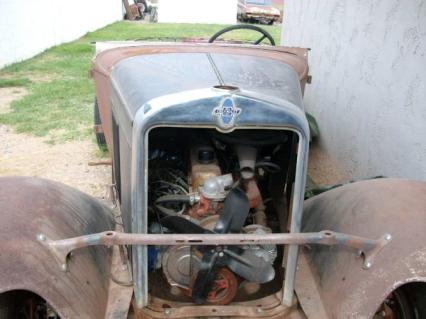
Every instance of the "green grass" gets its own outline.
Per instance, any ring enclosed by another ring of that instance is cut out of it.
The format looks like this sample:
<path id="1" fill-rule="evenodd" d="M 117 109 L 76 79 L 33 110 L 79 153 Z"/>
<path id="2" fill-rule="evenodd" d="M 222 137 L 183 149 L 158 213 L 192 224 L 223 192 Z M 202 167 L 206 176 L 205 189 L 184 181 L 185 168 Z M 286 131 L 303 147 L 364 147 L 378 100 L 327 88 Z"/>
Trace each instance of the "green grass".
<path id="1" fill-rule="evenodd" d="M 87 34 L 83 39 L 91 41 L 120 40 L 130 40 L 134 39 L 147 40 L 173 40 L 180 41 L 189 38 L 208 38 L 218 31 L 227 26 L 227 25 L 192 24 L 143 24 L 127 22 L 120 22 L 111 25 L 103 29 Z M 251 31 L 236 31 L 229 34 L 226 38 L 247 41 L 254 40 L 259 38 L 259 34 Z M 273 36 L 278 44 L 280 40 L 281 26 L 261 26 Z"/>
<path id="2" fill-rule="evenodd" d="M 29 79 L 25 78 L 3 78 L 5 79 L 0 78 L 0 88 L 11 87 L 19 87 L 27 85 L 31 82 Z"/>
<path id="3" fill-rule="evenodd" d="M 0 123 L 12 126 L 19 132 L 31 133 L 37 136 L 47 136 L 50 143 L 61 142 L 74 139 L 84 139 L 91 136 L 93 113 L 94 87 L 92 80 L 87 76 L 91 66 L 91 60 L 94 55 L 94 41 L 120 40 L 181 41 L 187 38 L 207 38 L 225 26 L 221 25 L 186 24 L 145 24 L 122 21 L 110 25 L 102 29 L 87 34 L 78 40 L 51 48 L 33 58 L 6 67 L 0 71 L 0 87 L 9 86 L 24 86 L 28 91 L 28 95 L 12 103 L 10 113 L 0 114 Z M 252 41 L 258 38 L 260 34 L 250 31 L 235 31 L 226 38 L 247 41 Z M 281 30 L 280 26 L 264 26 L 266 30 L 270 32 L 278 44 Z"/>

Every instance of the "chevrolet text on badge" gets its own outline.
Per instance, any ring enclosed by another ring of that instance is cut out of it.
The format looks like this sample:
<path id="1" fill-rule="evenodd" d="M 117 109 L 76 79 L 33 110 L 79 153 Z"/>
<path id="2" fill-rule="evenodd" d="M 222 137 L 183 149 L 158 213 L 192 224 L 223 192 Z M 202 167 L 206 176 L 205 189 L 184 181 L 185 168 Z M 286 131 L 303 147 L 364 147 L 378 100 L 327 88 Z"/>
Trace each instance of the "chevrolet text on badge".
<path id="1" fill-rule="evenodd" d="M 235 104 L 232 98 L 228 97 L 222 101 L 221 105 L 217 107 L 214 109 L 212 114 L 216 117 L 218 121 L 218 125 L 222 128 L 227 129 L 233 127 L 236 117 L 241 113 L 241 109 L 235 106 Z"/>

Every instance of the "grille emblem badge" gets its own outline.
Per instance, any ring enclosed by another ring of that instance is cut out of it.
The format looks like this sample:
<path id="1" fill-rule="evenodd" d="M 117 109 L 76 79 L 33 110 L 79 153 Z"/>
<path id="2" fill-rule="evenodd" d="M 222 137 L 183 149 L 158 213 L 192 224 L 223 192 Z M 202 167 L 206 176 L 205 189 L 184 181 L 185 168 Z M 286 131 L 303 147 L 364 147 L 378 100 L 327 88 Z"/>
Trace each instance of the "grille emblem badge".
<path id="1" fill-rule="evenodd" d="M 226 98 L 222 100 L 221 105 L 213 109 L 213 116 L 217 118 L 218 125 L 222 128 L 224 129 L 228 129 L 233 127 L 235 122 L 235 120 L 240 114 L 242 110 L 236 106 L 232 98 L 230 97 L 226 97 Z"/>

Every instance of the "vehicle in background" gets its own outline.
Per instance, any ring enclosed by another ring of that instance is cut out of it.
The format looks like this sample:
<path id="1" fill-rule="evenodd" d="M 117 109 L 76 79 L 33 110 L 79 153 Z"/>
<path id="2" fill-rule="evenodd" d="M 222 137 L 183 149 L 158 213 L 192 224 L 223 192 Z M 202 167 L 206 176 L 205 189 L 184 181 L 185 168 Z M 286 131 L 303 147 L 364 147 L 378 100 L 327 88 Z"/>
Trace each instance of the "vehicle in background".
<path id="1" fill-rule="evenodd" d="M 281 14 L 279 10 L 272 5 L 272 0 L 238 0 L 238 6 L 237 17 L 239 21 L 244 22 L 251 22 L 249 23 L 257 22 L 271 25 L 277 21 L 281 19 Z"/>
<path id="2" fill-rule="evenodd" d="M 125 19 L 134 20 L 144 20 L 147 14 L 149 17 L 149 21 L 152 22 L 157 22 L 158 20 L 157 7 L 157 3 L 149 0 L 134 0 L 134 3 L 130 5 L 128 3 L 128 9 L 126 9 L 126 11 Z M 127 11 L 131 11 L 131 14 L 127 14 L 129 13 Z"/>

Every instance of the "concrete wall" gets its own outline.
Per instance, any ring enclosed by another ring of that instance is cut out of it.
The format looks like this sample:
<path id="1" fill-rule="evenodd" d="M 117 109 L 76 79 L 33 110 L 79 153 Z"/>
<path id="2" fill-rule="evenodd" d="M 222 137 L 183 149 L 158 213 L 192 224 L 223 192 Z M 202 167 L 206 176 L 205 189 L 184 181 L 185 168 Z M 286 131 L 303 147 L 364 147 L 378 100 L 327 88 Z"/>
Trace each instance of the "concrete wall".
<path id="1" fill-rule="evenodd" d="M 73 40 L 83 35 L 87 32 L 95 30 L 115 21 L 122 19 L 123 15 L 121 0 L 96 1 L 92 0 L 75 0 L 69 1 L 47 0 L 22 1 L 14 0 L 0 0 L 0 67 L 18 61 L 31 57 L 54 45 Z"/>
<path id="2" fill-rule="evenodd" d="M 237 15 L 237 0 L 158 0 L 158 22 L 177 23 L 202 23 L 225 24 L 232 24 L 236 23 Z"/>
<path id="3" fill-rule="evenodd" d="M 332 158 L 354 178 L 363 178 L 381 174 L 391 176 L 425 180 L 426 176 L 426 0 L 326 0 L 285 0 L 282 45 L 311 47 L 310 62 L 313 84 L 307 87 L 305 102 L 307 110 L 311 112 L 317 117 L 321 132 L 321 144 Z"/>

